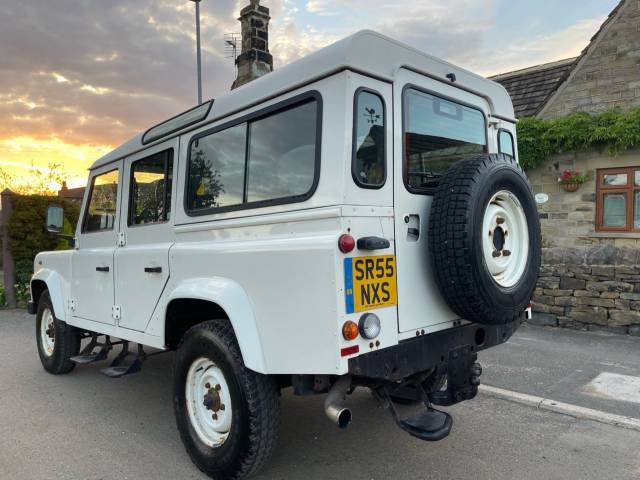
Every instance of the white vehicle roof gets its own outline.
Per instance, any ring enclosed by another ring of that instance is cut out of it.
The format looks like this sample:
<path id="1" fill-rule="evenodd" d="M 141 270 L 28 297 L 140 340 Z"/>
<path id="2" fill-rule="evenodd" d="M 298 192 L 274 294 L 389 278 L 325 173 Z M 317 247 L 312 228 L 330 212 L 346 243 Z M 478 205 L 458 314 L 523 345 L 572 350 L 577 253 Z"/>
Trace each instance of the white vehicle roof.
<path id="1" fill-rule="evenodd" d="M 195 125 L 191 124 L 183 130 L 222 118 L 243 109 L 336 72 L 347 69 L 393 82 L 400 68 L 405 67 L 436 79 L 448 82 L 447 75 L 453 73 L 456 78 L 455 85 L 485 98 L 491 107 L 491 115 L 515 121 L 512 103 L 508 93 L 500 84 L 434 57 L 374 31 L 363 30 L 320 50 L 276 70 L 271 73 L 229 92 L 215 100 L 207 116 Z M 116 149 L 95 161 L 91 168 L 96 168 L 127 156 L 145 147 L 142 141 L 144 131 Z"/>

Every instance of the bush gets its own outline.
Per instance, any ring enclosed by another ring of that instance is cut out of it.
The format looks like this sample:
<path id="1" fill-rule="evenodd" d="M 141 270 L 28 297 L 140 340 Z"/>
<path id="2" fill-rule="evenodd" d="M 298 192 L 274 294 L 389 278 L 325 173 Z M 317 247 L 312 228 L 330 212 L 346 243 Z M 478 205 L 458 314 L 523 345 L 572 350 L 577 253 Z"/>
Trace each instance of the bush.
<path id="1" fill-rule="evenodd" d="M 16 272 L 16 294 L 19 304 L 25 304 L 29 297 L 29 291 L 28 287 L 33 270 L 33 261 L 38 252 L 50 250 L 62 250 L 70 248 L 68 242 L 45 230 L 47 210 L 49 205 L 56 205 L 65 209 L 64 233 L 73 234 L 79 217 L 80 205 L 75 202 L 58 197 L 33 195 L 29 196 L 13 195 L 12 200 L 13 211 L 8 223 L 10 240 L 9 247 L 15 260 Z M 2 304 L 5 304 L 4 297 Z"/>

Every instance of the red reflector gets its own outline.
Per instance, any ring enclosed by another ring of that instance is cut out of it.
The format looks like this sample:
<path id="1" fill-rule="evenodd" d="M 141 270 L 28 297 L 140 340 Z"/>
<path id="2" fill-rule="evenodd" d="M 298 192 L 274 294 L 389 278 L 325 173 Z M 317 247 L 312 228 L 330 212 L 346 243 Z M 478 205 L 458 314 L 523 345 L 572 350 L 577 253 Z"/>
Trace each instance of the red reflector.
<path id="1" fill-rule="evenodd" d="M 338 244 L 339 248 L 342 253 L 349 253 L 354 249 L 356 244 L 355 240 L 350 234 L 344 234 L 339 237 Z"/>
<path id="2" fill-rule="evenodd" d="M 357 353 L 359 352 L 359 345 L 351 345 L 353 346 L 346 347 L 341 349 L 341 355 L 342 357 Z"/>

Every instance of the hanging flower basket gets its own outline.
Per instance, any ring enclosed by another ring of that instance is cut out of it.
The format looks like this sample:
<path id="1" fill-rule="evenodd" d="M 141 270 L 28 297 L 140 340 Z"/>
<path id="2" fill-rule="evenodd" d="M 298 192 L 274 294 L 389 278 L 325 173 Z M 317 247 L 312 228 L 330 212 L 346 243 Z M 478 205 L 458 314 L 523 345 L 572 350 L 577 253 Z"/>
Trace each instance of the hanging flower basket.
<path id="1" fill-rule="evenodd" d="M 579 183 L 561 183 L 562 188 L 567 192 L 575 192 L 579 189 L 580 185 Z"/>
<path id="2" fill-rule="evenodd" d="M 580 172 L 569 170 L 565 170 L 562 174 L 558 179 L 558 181 L 562 187 L 566 192 L 574 192 L 578 190 L 581 184 L 585 183 L 588 179 L 588 175 L 581 175 Z"/>

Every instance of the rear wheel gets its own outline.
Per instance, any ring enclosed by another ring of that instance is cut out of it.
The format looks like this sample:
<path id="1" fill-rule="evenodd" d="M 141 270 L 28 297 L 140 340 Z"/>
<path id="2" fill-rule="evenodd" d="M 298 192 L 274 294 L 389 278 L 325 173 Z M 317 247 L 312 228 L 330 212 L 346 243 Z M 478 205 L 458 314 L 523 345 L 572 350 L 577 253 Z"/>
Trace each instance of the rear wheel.
<path id="1" fill-rule="evenodd" d="M 244 366 L 238 344 L 231 327 L 226 319 L 205 322 L 192 327 L 181 340 L 175 360 L 174 385 L 174 407 L 177 424 L 183 443 L 192 460 L 200 470 L 215 479 L 241 479 L 260 469 L 275 449 L 279 431 L 279 392 L 274 382 L 270 377 L 249 370 Z"/>
<path id="2" fill-rule="evenodd" d="M 45 291 L 40 296 L 36 318 L 36 335 L 38 351 L 41 362 L 46 371 L 53 374 L 64 374 L 70 372 L 76 365 L 69 359 L 79 353 L 81 339 L 79 330 L 56 318 L 49 292 Z"/>

